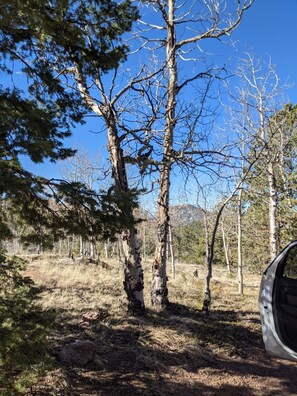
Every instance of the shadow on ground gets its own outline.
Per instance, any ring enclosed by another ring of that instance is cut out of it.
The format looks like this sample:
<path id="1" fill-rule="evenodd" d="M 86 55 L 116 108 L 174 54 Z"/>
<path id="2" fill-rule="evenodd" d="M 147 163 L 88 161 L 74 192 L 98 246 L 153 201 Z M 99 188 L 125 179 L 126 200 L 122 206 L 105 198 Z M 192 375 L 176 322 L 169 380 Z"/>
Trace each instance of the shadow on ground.
<path id="1" fill-rule="evenodd" d="M 67 386 L 54 394 L 75 396 L 92 395 L 242 395 L 297 395 L 297 387 L 292 379 L 297 378 L 297 366 L 293 363 L 270 358 L 263 349 L 259 318 L 255 312 L 245 311 L 240 312 L 216 310 L 206 316 L 201 313 L 179 304 L 170 304 L 168 311 L 162 312 L 148 310 L 146 316 L 137 318 L 133 317 L 105 317 L 102 321 L 85 322 L 70 312 L 57 312 L 57 323 L 54 337 L 55 341 L 54 352 L 58 364 L 65 374 Z M 59 360 L 59 351 L 63 345 L 77 339 L 91 339 L 97 346 L 95 359 L 86 366 L 66 365 Z M 40 392 L 36 394 L 53 394 Z"/>

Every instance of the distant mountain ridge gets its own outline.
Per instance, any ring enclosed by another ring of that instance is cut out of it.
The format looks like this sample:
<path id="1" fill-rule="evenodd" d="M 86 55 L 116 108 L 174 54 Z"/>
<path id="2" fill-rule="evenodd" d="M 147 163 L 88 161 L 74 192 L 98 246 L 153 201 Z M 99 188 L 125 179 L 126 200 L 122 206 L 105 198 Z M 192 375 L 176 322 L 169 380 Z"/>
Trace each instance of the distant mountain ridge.
<path id="1" fill-rule="evenodd" d="M 188 224 L 192 223 L 195 221 L 203 221 L 203 211 L 201 207 L 200 206 L 196 206 L 189 204 L 185 204 L 183 205 L 177 205 L 171 206 L 169 211 L 170 215 L 171 222 L 173 225 L 184 226 Z"/>

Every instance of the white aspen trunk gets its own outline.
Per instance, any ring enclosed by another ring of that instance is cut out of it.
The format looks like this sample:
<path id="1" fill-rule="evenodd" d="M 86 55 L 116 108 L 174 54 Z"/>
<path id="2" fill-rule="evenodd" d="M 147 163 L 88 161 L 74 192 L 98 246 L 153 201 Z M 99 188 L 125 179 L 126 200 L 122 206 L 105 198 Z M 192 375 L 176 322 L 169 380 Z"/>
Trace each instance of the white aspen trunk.
<path id="1" fill-rule="evenodd" d="M 168 208 L 169 204 L 169 171 L 168 167 L 164 166 L 162 168 L 160 184 L 160 192 L 158 202 L 159 207 L 158 212 L 157 237 L 157 243 L 155 257 L 152 268 L 152 282 L 151 299 L 152 305 L 161 308 L 167 306 L 168 302 L 168 296 L 166 270 L 166 255 L 168 234 L 169 216 L 169 212 Z"/>
<path id="2" fill-rule="evenodd" d="M 72 235 L 71 248 L 72 256 L 70 257 L 74 260 L 75 243 L 75 235 Z"/>
<path id="3" fill-rule="evenodd" d="M 61 256 L 62 252 L 62 240 L 63 239 L 59 238 L 58 245 L 58 255 Z"/>
<path id="4" fill-rule="evenodd" d="M 211 240 L 208 249 L 207 275 L 205 279 L 204 298 L 202 310 L 202 311 L 207 314 L 209 313 L 209 308 L 211 304 L 212 299 L 211 295 L 211 291 L 210 284 L 212 276 L 212 266 L 214 255 L 215 240 L 218 227 L 219 226 L 220 218 L 223 212 L 224 208 L 233 195 L 226 200 L 220 209 L 217 215 L 213 231 L 212 232 Z"/>
<path id="5" fill-rule="evenodd" d="M 94 243 L 92 239 L 90 242 L 90 258 L 94 258 L 95 256 L 95 252 Z"/>
<path id="6" fill-rule="evenodd" d="M 210 283 L 212 276 L 212 263 L 213 255 L 214 239 L 214 235 L 213 238 L 213 244 L 212 249 L 211 251 L 211 246 L 209 242 L 209 230 L 207 214 L 206 207 L 206 199 L 205 201 L 205 207 L 203 211 L 205 238 L 205 260 L 207 268 L 207 274 L 205 279 L 204 290 L 204 297 L 202 311 L 207 314 L 209 311 L 209 307 L 211 303 L 211 294 Z M 212 251 L 212 255 L 211 257 L 211 253 Z"/>
<path id="7" fill-rule="evenodd" d="M 175 263 L 175 258 L 174 254 L 173 241 L 172 224 L 170 221 L 169 226 L 169 244 L 171 259 L 171 267 L 172 279 L 175 279 L 176 270 Z"/>
<path id="8" fill-rule="evenodd" d="M 120 261 L 119 256 L 120 252 L 119 254 L 119 241 L 112 243 L 112 247 L 111 256 L 112 258 L 116 256 L 117 254 L 118 261 Z"/>
<path id="9" fill-rule="evenodd" d="M 168 76 L 167 96 L 166 111 L 165 126 L 163 148 L 163 158 L 160 176 L 160 183 L 158 200 L 157 235 L 157 242 L 155 258 L 152 268 L 152 282 L 151 299 L 152 305 L 161 308 L 168 306 L 168 295 L 166 269 L 166 251 L 169 228 L 169 196 L 170 184 L 171 162 L 171 157 L 173 146 L 173 136 L 176 120 L 175 115 L 177 88 L 177 78 L 175 25 L 174 16 L 175 4 L 175 0 L 168 0 L 167 30 L 166 53 Z"/>
<path id="10" fill-rule="evenodd" d="M 146 221 L 143 221 L 143 250 L 142 252 L 143 256 L 142 256 L 145 263 L 146 261 Z"/>
<path id="11" fill-rule="evenodd" d="M 277 204 L 278 206 L 277 197 L 277 191 L 275 177 L 274 173 L 273 164 L 270 162 L 268 165 L 268 172 L 269 194 L 269 218 L 270 240 L 270 255 L 272 261 L 276 257 L 278 249 L 278 238 L 277 215 Z"/>
<path id="12" fill-rule="evenodd" d="M 108 259 L 109 257 L 109 240 L 108 240 L 104 242 L 104 244 L 105 258 Z"/>
<path id="13" fill-rule="evenodd" d="M 69 236 L 66 236 L 68 237 L 64 239 L 64 244 L 65 250 L 64 248 L 65 254 L 66 255 L 69 257 L 69 249 L 70 251 L 69 244 Z"/>
<path id="14" fill-rule="evenodd" d="M 236 192 L 241 186 L 244 180 L 248 174 L 251 168 L 251 163 L 250 166 L 247 170 L 230 195 L 224 202 L 218 212 L 217 215 L 212 233 L 211 239 L 207 253 L 208 257 L 207 268 L 207 274 L 205 280 L 204 298 L 202 310 L 205 314 L 209 312 L 209 307 L 211 303 L 211 292 L 210 283 L 212 276 L 212 266 L 214 255 L 215 239 L 217 231 L 221 216 L 225 207 L 228 203 L 233 197 Z"/>
<path id="15" fill-rule="evenodd" d="M 221 227 L 223 243 L 224 250 L 226 263 L 227 269 L 228 274 L 231 274 L 230 260 L 229 257 L 229 247 L 226 236 L 225 232 L 223 219 L 222 218 Z"/>
<path id="16" fill-rule="evenodd" d="M 73 260 L 73 242 L 71 237 L 69 235 L 67 238 L 67 246 L 68 258 L 72 258 Z"/>
<path id="17" fill-rule="evenodd" d="M 238 263 L 238 293 L 243 296 L 243 269 L 242 248 L 242 188 L 239 189 L 238 198 L 238 228 L 237 233 Z"/>
<path id="18" fill-rule="evenodd" d="M 82 236 L 79 236 L 79 253 L 80 257 L 83 257 L 84 255 L 84 244 Z"/>
<path id="19" fill-rule="evenodd" d="M 42 244 L 40 243 L 37 244 L 36 252 L 38 255 L 42 253 Z"/>
<path id="20" fill-rule="evenodd" d="M 143 314 L 145 309 L 143 291 L 144 287 L 143 272 L 139 245 L 136 228 L 134 226 L 132 228 L 124 231 L 121 236 L 123 246 L 124 256 L 123 268 L 124 272 L 124 289 L 127 295 L 128 301 L 128 311 L 132 314 Z M 114 115 L 111 108 L 106 106 L 103 111 L 104 111 L 105 118 L 108 131 L 108 149 L 112 166 L 113 177 L 118 188 L 123 192 L 129 192 L 128 182 L 126 174 L 126 168 L 123 156 L 123 152 L 120 146 L 120 142 L 118 137 Z M 129 213 L 133 218 L 133 212 Z"/>
<path id="21" fill-rule="evenodd" d="M 119 263 L 122 264 L 122 256 L 121 247 L 122 243 L 120 238 L 119 238 L 116 245 L 117 251 L 117 258 Z"/>
<path id="22" fill-rule="evenodd" d="M 112 175 L 117 188 L 124 193 L 129 191 L 129 187 L 126 172 L 126 167 L 122 148 L 117 128 L 117 124 L 116 117 L 112 103 L 107 99 L 108 95 L 105 94 L 103 85 L 99 76 L 96 81 L 97 86 L 99 86 L 103 104 L 100 107 L 97 102 L 91 97 L 85 80 L 79 65 L 75 63 L 76 80 L 78 88 L 88 107 L 92 109 L 96 114 L 104 119 L 107 129 L 107 146 L 112 169 Z M 145 310 L 143 291 L 144 286 L 142 265 L 136 229 L 133 225 L 133 227 L 124 231 L 121 236 L 125 255 L 123 264 L 124 274 L 124 289 L 127 295 L 128 303 L 128 312 L 132 314 L 143 314 Z M 130 216 L 133 217 L 132 208 Z"/>
<path id="23" fill-rule="evenodd" d="M 269 145 L 269 137 L 266 130 L 265 125 L 264 118 L 263 101 L 262 94 L 260 94 L 259 101 L 260 117 L 260 121 L 261 135 L 262 141 L 266 146 L 264 153 L 266 156 L 268 162 L 267 167 L 267 175 L 269 190 L 269 236 L 270 255 L 271 261 L 275 258 L 277 254 L 278 242 L 278 233 L 276 217 L 277 215 L 277 204 L 278 206 L 277 197 L 277 193 L 275 177 L 272 160 L 271 159 L 272 154 Z"/>
<path id="24" fill-rule="evenodd" d="M 205 239 L 205 262 L 206 266 L 208 265 L 209 255 L 209 233 L 208 220 L 206 212 L 206 208 L 203 212 L 204 223 Z"/>

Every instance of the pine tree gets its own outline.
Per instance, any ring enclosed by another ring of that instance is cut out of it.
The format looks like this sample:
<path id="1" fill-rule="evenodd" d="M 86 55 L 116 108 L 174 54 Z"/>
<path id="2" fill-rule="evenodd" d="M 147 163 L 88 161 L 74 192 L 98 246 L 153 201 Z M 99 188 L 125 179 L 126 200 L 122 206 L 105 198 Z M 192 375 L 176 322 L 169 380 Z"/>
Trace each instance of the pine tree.
<path id="1" fill-rule="evenodd" d="M 62 229 L 71 231 L 89 228 L 91 222 L 93 231 L 102 236 L 112 237 L 123 228 L 123 223 L 131 223 L 131 218 L 126 216 L 126 207 L 135 205 L 135 192 L 127 193 L 125 197 L 114 188 L 106 193 L 95 193 L 79 183 L 68 183 L 37 176 L 23 168 L 21 157 L 26 156 L 37 163 L 49 160 L 53 162 L 74 155 L 74 150 L 63 147 L 63 140 L 70 135 L 74 124 L 81 123 L 86 112 L 85 104 L 76 90 L 70 90 L 62 83 L 63 69 L 57 70 L 56 64 L 68 68 L 74 61 L 80 63 L 82 54 L 85 60 L 84 69 L 88 70 L 88 61 L 96 61 L 103 72 L 118 65 L 125 57 L 127 47 L 115 43 L 130 26 L 137 15 L 136 11 L 127 0 L 119 4 L 108 0 L 96 1 L 79 1 L 3 0 L 0 5 L 0 70 L 2 77 L 0 88 L 0 242 L 12 235 L 8 219 L 8 208 L 30 226 L 55 233 Z M 46 337 L 46 324 L 43 319 L 43 315 L 37 305 L 38 291 L 32 282 L 22 275 L 20 261 L 16 257 L 8 258 L 1 251 L 0 261 L 0 394 L 11 395 L 25 391 L 34 381 L 48 361 Z M 90 46 L 85 30 L 81 27 L 88 18 L 91 36 L 96 38 Z M 15 70 L 20 71 L 20 78 L 15 78 Z M 79 15 L 82 24 L 76 23 Z"/>

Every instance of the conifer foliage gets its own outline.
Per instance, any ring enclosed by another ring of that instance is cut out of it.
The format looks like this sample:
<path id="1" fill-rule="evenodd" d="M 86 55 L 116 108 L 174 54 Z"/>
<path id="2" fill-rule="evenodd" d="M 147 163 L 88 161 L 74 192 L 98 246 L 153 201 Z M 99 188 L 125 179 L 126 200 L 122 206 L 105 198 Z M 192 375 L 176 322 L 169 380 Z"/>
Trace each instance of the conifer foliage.
<path id="1" fill-rule="evenodd" d="M 0 255 L 0 281 L 1 285 L 0 298 L 0 395 L 12 395 L 27 390 L 36 380 L 40 374 L 50 367 L 52 360 L 48 353 L 48 347 L 47 336 L 51 321 L 51 314 L 43 311 L 36 303 L 40 291 L 33 283 L 30 278 L 22 276 L 21 271 L 24 266 L 24 262 L 16 257 L 9 259 L 1 252 Z"/>
<path id="2" fill-rule="evenodd" d="M 35 234 L 26 237 L 44 238 L 46 233 L 58 234 L 64 232 L 92 233 L 101 238 L 113 236 L 122 229 L 124 223 L 134 221 L 125 215 L 125 205 L 136 205 L 136 195 L 134 191 L 124 197 L 115 188 L 105 193 L 93 192 L 80 183 L 69 183 L 37 176 L 25 170 L 21 161 L 24 155 L 37 164 L 46 160 L 55 162 L 73 155 L 75 151 L 64 147 L 64 139 L 70 136 L 72 127 L 83 122 L 86 107 L 77 91 L 69 89 L 62 79 L 64 70 L 58 70 L 57 64 L 67 68 L 75 62 L 79 63 L 82 53 L 85 60 L 96 61 L 104 73 L 119 64 L 125 57 L 127 48 L 119 42 L 120 35 L 131 28 L 132 21 L 138 16 L 136 10 L 127 0 L 119 3 L 108 0 L 79 1 L 3 0 L 0 5 L 0 70 L 2 77 L 0 84 L 0 242 L 13 235 L 9 225 L 8 217 L 27 223 Z M 46 318 L 37 303 L 39 291 L 31 281 L 22 275 L 23 264 L 17 257 L 9 258 L 1 251 L 0 266 L 0 394 L 13 395 L 29 387 L 50 360 L 46 351 Z M 74 22 L 88 20 L 88 28 L 94 41 L 87 42 L 83 23 Z M 88 68 L 88 62 L 84 62 L 84 68 Z"/>

